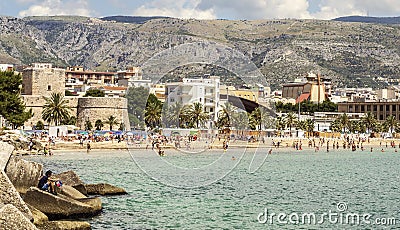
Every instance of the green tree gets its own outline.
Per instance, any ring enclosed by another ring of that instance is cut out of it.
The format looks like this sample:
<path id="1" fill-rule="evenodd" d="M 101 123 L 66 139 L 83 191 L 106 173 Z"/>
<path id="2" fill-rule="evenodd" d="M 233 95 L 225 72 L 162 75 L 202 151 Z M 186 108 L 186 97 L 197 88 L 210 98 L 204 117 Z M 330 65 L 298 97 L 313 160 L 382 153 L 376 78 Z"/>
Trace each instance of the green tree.
<path id="1" fill-rule="evenodd" d="M 43 130 L 44 128 L 44 123 L 40 120 L 36 123 L 35 128 L 37 130 Z"/>
<path id="2" fill-rule="evenodd" d="M 90 89 L 88 90 L 87 90 L 84 96 L 85 97 L 105 97 L 105 92 L 99 89 Z"/>
<path id="3" fill-rule="evenodd" d="M 147 103 L 149 93 L 149 89 L 141 86 L 142 87 L 132 87 L 128 88 L 127 92 L 126 97 L 128 101 L 128 111 L 129 119 L 130 123 L 134 126 L 139 126 L 139 125 L 144 123 L 144 118 L 145 110 Z"/>
<path id="4" fill-rule="evenodd" d="M 205 112 L 204 111 L 203 106 L 200 102 L 196 102 L 190 105 L 188 112 L 190 113 L 188 115 L 190 116 L 193 122 L 196 126 L 196 128 L 198 128 L 202 125 L 203 125 L 205 121 L 209 119 L 209 115 Z"/>
<path id="5" fill-rule="evenodd" d="M 145 112 L 145 122 L 147 126 L 153 129 L 160 125 L 162 109 L 161 105 L 158 104 L 154 102 L 151 102 L 147 104 Z"/>
<path id="6" fill-rule="evenodd" d="M 228 102 L 221 106 L 222 108 L 218 113 L 218 119 L 216 125 L 219 128 L 229 127 L 233 126 L 235 113 L 233 106 L 231 103 Z"/>
<path id="7" fill-rule="evenodd" d="M 0 71 L 0 115 L 4 117 L 7 121 L 13 125 L 13 128 L 17 128 L 21 126 L 28 120 L 33 116 L 32 110 L 25 111 L 27 110 L 20 96 L 20 86 L 22 83 L 22 78 L 20 74 L 18 75 L 11 71 L 4 72 Z"/>
<path id="8" fill-rule="evenodd" d="M 385 121 L 385 125 L 389 128 L 391 133 L 393 133 L 394 129 L 397 125 L 397 121 L 395 117 L 392 115 L 390 116 L 388 116 Z"/>
<path id="9" fill-rule="evenodd" d="M 285 120 L 285 122 L 287 126 L 288 128 L 289 126 L 290 136 L 292 136 L 292 131 L 291 133 L 292 127 L 293 126 L 296 124 L 297 120 L 296 114 L 292 113 L 294 112 L 290 112 L 286 115 Z"/>
<path id="10" fill-rule="evenodd" d="M 122 122 L 121 122 L 118 130 L 120 131 L 124 131 L 125 129 L 125 124 Z"/>
<path id="11" fill-rule="evenodd" d="M 90 120 L 86 120 L 85 123 L 85 130 L 89 131 L 92 130 L 93 126 Z"/>
<path id="12" fill-rule="evenodd" d="M 116 118 L 116 117 L 111 115 L 105 123 L 109 125 L 110 131 L 114 130 L 113 129 L 113 125 L 114 126 L 119 124 Z"/>
<path id="13" fill-rule="evenodd" d="M 343 134 L 344 133 L 347 131 L 345 130 L 349 128 L 349 118 L 347 114 L 345 113 L 343 114 L 338 117 L 339 121 L 339 123 L 340 123 L 343 130 Z"/>
<path id="14" fill-rule="evenodd" d="M 76 125 L 77 120 L 75 116 L 69 116 L 71 117 L 67 118 L 67 120 L 62 120 L 60 124 L 65 125 Z"/>
<path id="15" fill-rule="evenodd" d="M 363 118 L 362 117 L 362 121 L 365 123 L 367 130 L 367 132 L 370 133 L 370 132 L 373 128 L 374 127 L 376 122 L 377 122 L 375 118 L 373 113 L 369 112 L 367 112 Z"/>
<path id="16" fill-rule="evenodd" d="M 104 125 L 102 121 L 102 120 L 99 119 L 95 121 L 95 126 L 96 130 L 101 130 L 102 129 Z"/>
<path id="17" fill-rule="evenodd" d="M 339 120 L 340 119 L 336 119 L 331 123 L 330 128 L 333 132 L 340 132 L 342 130 L 342 126 Z"/>
<path id="18" fill-rule="evenodd" d="M 163 118 L 165 119 L 165 123 L 167 126 L 168 127 L 179 127 L 179 119 L 182 108 L 182 103 L 178 102 L 177 102 L 170 105 L 166 103 L 165 103 L 163 111 L 164 113 Z"/>
<path id="19" fill-rule="evenodd" d="M 244 130 L 248 128 L 249 124 L 249 118 L 247 113 L 245 112 L 238 112 L 240 113 L 235 113 L 233 117 L 233 122 L 236 129 L 240 130 Z"/>
<path id="20" fill-rule="evenodd" d="M 55 125 L 59 125 L 63 120 L 68 120 L 70 116 L 70 108 L 68 105 L 68 100 L 65 100 L 63 95 L 60 93 L 52 93 L 50 98 L 44 97 L 45 101 L 46 101 L 44 106 L 43 107 L 42 115 L 42 119 L 49 123 L 55 122 L 54 123 Z"/>

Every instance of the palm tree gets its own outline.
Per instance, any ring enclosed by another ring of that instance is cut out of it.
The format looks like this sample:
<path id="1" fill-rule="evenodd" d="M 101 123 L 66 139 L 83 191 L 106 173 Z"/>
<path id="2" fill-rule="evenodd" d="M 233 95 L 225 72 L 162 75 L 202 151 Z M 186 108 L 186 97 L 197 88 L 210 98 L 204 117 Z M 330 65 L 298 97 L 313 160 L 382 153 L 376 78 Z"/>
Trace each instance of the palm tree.
<path id="1" fill-rule="evenodd" d="M 296 115 L 292 112 L 290 112 L 286 115 L 285 120 L 286 124 L 289 128 L 290 134 L 290 136 L 292 136 L 291 129 L 292 131 L 292 126 L 296 124 L 297 120 Z"/>
<path id="2" fill-rule="evenodd" d="M 119 123 L 117 121 L 116 117 L 111 115 L 105 123 L 109 125 L 111 131 L 112 129 L 113 131 L 113 127 L 114 125 L 118 125 Z"/>
<path id="3" fill-rule="evenodd" d="M 343 113 L 340 117 L 339 115 L 339 121 L 343 130 L 344 134 L 346 132 L 346 128 L 350 127 L 349 126 L 349 118 L 345 112 L 344 115 Z"/>
<path id="4" fill-rule="evenodd" d="M 385 123 L 388 128 L 390 128 L 391 133 L 393 133 L 394 127 L 395 127 L 397 126 L 397 122 L 394 116 L 392 114 L 391 116 L 387 117 Z"/>
<path id="5" fill-rule="evenodd" d="M 149 102 L 146 107 L 145 112 L 145 119 L 146 125 L 153 129 L 160 125 L 162 110 L 162 105 L 157 103 L 151 102 Z"/>
<path id="6" fill-rule="evenodd" d="M 350 120 L 348 124 L 348 128 L 351 134 L 352 133 L 360 132 L 361 126 L 359 122 L 360 121 L 354 120 Z"/>
<path id="7" fill-rule="evenodd" d="M 91 121 L 90 120 L 86 120 L 85 123 L 85 129 L 86 131 L 90 131 L 93 127 Z"/>
<path id="8" fill-rule="evenodd" d="M 239 113 L 235 113 L 233 117 L 233 122 L 235 126 L 236 129 L 243 130 L 248 128 L 249 122 L 249 118 L 246 112 L 241 112 Z"/>
<path id="9" fill-rule="evenodd" d="M 342 125 L 340 123 L 339 118 L 336 119 L 331 123 L 330 128 L 333 132 L 340 132 L 342 128 Z"/>
<path id="10" fill-rule="evenodd" d="M 60 124 L 63 120 L 68 120 L 70 116 L 71 109 L 68 105 L 68 100 L 65 100 L 63 95 L 60 93 L 52 93 L 50 97 L 49 98 L 45 97 L 44 96 L 45 101 L 45 105 L 43 107 L 42 115 L 42 119 L 50 123 L 54 122 L 56 126 Z"/>
<path id="11" fill-rule="evenodd" d="M 102 120 L 99 119 L 95 121 L 95 124 L 96 130 L 101 130 L 104 125 L 102 121 Z"/>
<path id="12" fill-rule="evenodd" d="M 182 108 L 182 104 L 179 102 L 177 102 L 166 108 L 168 109 L 164 109 L 165 112 L 163 117 L 165 118 L 167 125 L 167 127 L 176 126 L 174 127 L 179 127 L 179 118 Z"/>
<path id="13" fill-rule="evenodd" d="M 217 127 L 221 128 L 224 127 L 230 127 L 235 125 L 233 125 L 234 121 L 234 118 L 235 112 L 233 107 L 231 103 L 228 102 L 221 106 L 222 108 L 219 112 L 217 124 Z"/>
<path id="14" fill-rule="evenodd" d="M 368 134 L 375 125 L 376 121 L 376 120 L 373 113 L 369 112 L 368 111 L 362 119 L 362 120 L 365 124 L 367 129 Z"/>
<path id="15" fill-rule="evenodd" d="M 208 114 L 204 112 L 203 105 L 199 102 L 194 102 L 189 108 L 189 114 L 194 124 L 196 124 L 196 128 L 200 128 L 198 127 L 203 124 L 205 121 L 209 119 L 209 115 Z"/>

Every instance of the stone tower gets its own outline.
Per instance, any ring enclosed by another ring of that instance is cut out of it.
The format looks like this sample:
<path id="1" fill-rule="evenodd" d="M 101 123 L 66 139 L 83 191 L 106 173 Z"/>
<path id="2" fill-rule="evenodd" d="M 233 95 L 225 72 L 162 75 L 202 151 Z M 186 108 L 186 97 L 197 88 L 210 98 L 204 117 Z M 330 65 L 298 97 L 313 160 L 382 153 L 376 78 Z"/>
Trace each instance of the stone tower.
<path id="1" fill-rule="evenodd" d="M 51 63 L 33 63 L 33 66 L 23 70 L 22 77 L 23 78 L 22 93 L 24 95 L 28 95 L 43 96 L 47 97 L 51 95 L 51 93 L 60 93 L 65 96 L 65 69 L 53 68 Z"/>

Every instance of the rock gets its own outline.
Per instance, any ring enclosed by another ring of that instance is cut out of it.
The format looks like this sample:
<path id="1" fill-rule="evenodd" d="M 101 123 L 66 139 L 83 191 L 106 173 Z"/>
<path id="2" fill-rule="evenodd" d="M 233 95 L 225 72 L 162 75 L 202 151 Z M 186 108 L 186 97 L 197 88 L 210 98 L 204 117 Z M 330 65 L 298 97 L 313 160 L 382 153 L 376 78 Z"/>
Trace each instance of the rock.
<path id="1" fill-rule="evenodd" d="M 63 218 L 86 217 L 93 216 L 97 214 L 101 211 L 101 206 L 95 205 L 91 207 L 90 202 L 82 202 L 71 198 L 61 194 L 55 195 L 49 193 L 41 190 L 35 187 L 31 187 L 26 193 L 24 197 L 25 202 L 31 205 L 47 215 L 51 221 L 52 220 Z M 98 197 L 93 199 L 99 199 Z M 85 199 L 90 199 L 89 197 Z M 96 201 L 99 202 L 101 203 L 101 201 Z"/>
<path id="2" fill-rule="evenodd" d="M 34 224 L 31 223 L 29 219 L 24 216 L 16 207 L 10 204 L 7 204 L 0 209 L 0 229 L 9 230 L 21 229 L 30 230 L 35 230 L 37 229 Z"/>
<path id="3" fill-rule="evenodd" d="M 16 156 L 12 156 L 9 161 L 7 165 L 5 170 L 8 177 L 19 193 L 24 193 L 31 187 L 37 186 L 38 181 L 43 174 L 43 165 L 39 163 L 27 161 L 20 158 Z"/>
<path id="4" fill-rule="evenodd" d="M 37 226 L 39 229 L 48 230 L 90 230 L 91 228 L 90 224 L 88 222 L 76 221 L 49 221 L 45 223 Z"/>
<path id="5" fill-rule="evenodd" d="M 0 170 L 5 170 L 7 163 L 9 161 L 12 151 L 13 153 L 14 148 L 13 146 L 4 142 L 0 142 Z"/>
<path id="6" fill-rule="evenodd" d="M 85 195 L 87 195 L 87 192 L 84 183 L 74 171 L 68 171 L 66 172 L 65 172 L 55 175 L 54 176 L 60 179 L 64 185 L 68 185 L 71 186 L 76 189 L 81 193 Z"/>
<path id="7" fill-rule="evenodd" d="M 61 188 L 61 189 L 60 193 L 73 199 L 82 199 L 87 198 L 87 197 L 74 188 L 68 185 L 63 185 Z"/>
<path id="8" fill-rule="evenodd" d="M 40 225 L 46 222 L 48 222 L 48 217 L 42 212 L 30 205 L 28 205 L 28 207 L 30 210 L 33 216 L 34 221 L 32 222 L 36 225 Z"/>
<path id="9" fill-rule="evenodd" d="M 29 220 L 33 220 L 33 217 L 31 212 L 26 204 L 22 199 L 17 191 L 7 176 L 2 170 L 0 173 L 0 205 L 5 204 L 11 204 L 16 207 L 19 211 L 23 213 L 25 217 Z"/>
<path id="10" fill-rule="evenodd" d="M 32 139 L 33 147 L 33 149 L 38 150 L 42 150 L 44 148 L 43 144 L 39 141 L 35 139 Z"/>
<path id="11" fill-rule="evenodd" d="M 99 183 L 101 184 L 86 184 L 85 186 L 88 194 L 91 195 L 120 195 L 127 194 L 127 192 L 122 188 L 117 187 L 109 184 L 103 183 Z"/>

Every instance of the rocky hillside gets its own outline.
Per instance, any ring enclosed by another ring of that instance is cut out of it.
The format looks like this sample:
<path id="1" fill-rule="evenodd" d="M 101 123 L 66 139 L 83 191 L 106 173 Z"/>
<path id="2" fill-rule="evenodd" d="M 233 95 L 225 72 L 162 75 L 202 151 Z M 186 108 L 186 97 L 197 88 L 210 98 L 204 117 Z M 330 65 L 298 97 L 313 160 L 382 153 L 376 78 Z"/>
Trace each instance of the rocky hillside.
<path id="1" fill-rule="evenodd" d="M 21 19 L 9 17 L 0 17 L 0 62 L 20 64 L 29 64 L 33 62 L 52 62 L 59 66 L 82 65 L 89 69 L 106 70 L 116 70 L 131 66 L 140 65 L 157 53 L 180 44 L 203 40 L 214 41 L 231 47 L 247 55 L 259 68 L 274 89 L 284 82 L 305 74 L 311 70 L 332 77 L 336 85 L 357 87 L 366 86 L 378 87 L 386 84 L 382 78 L 396 79 L 400 78 L 400 47 L 397 43 L 400 39 L 400 27 L 396 25 L 388 25 L 315 20 L 262 20 L 254 21 L 204 20 L 164 18 L 145 20 L 138 23 L 129 23 L 82 17 L 29 17 Z M 182 75 L 191 68 L 182 68 L 174 71 L 175 75 Z M 225 71 L 216 71 L 220 74 L 230 75 Z"/>

